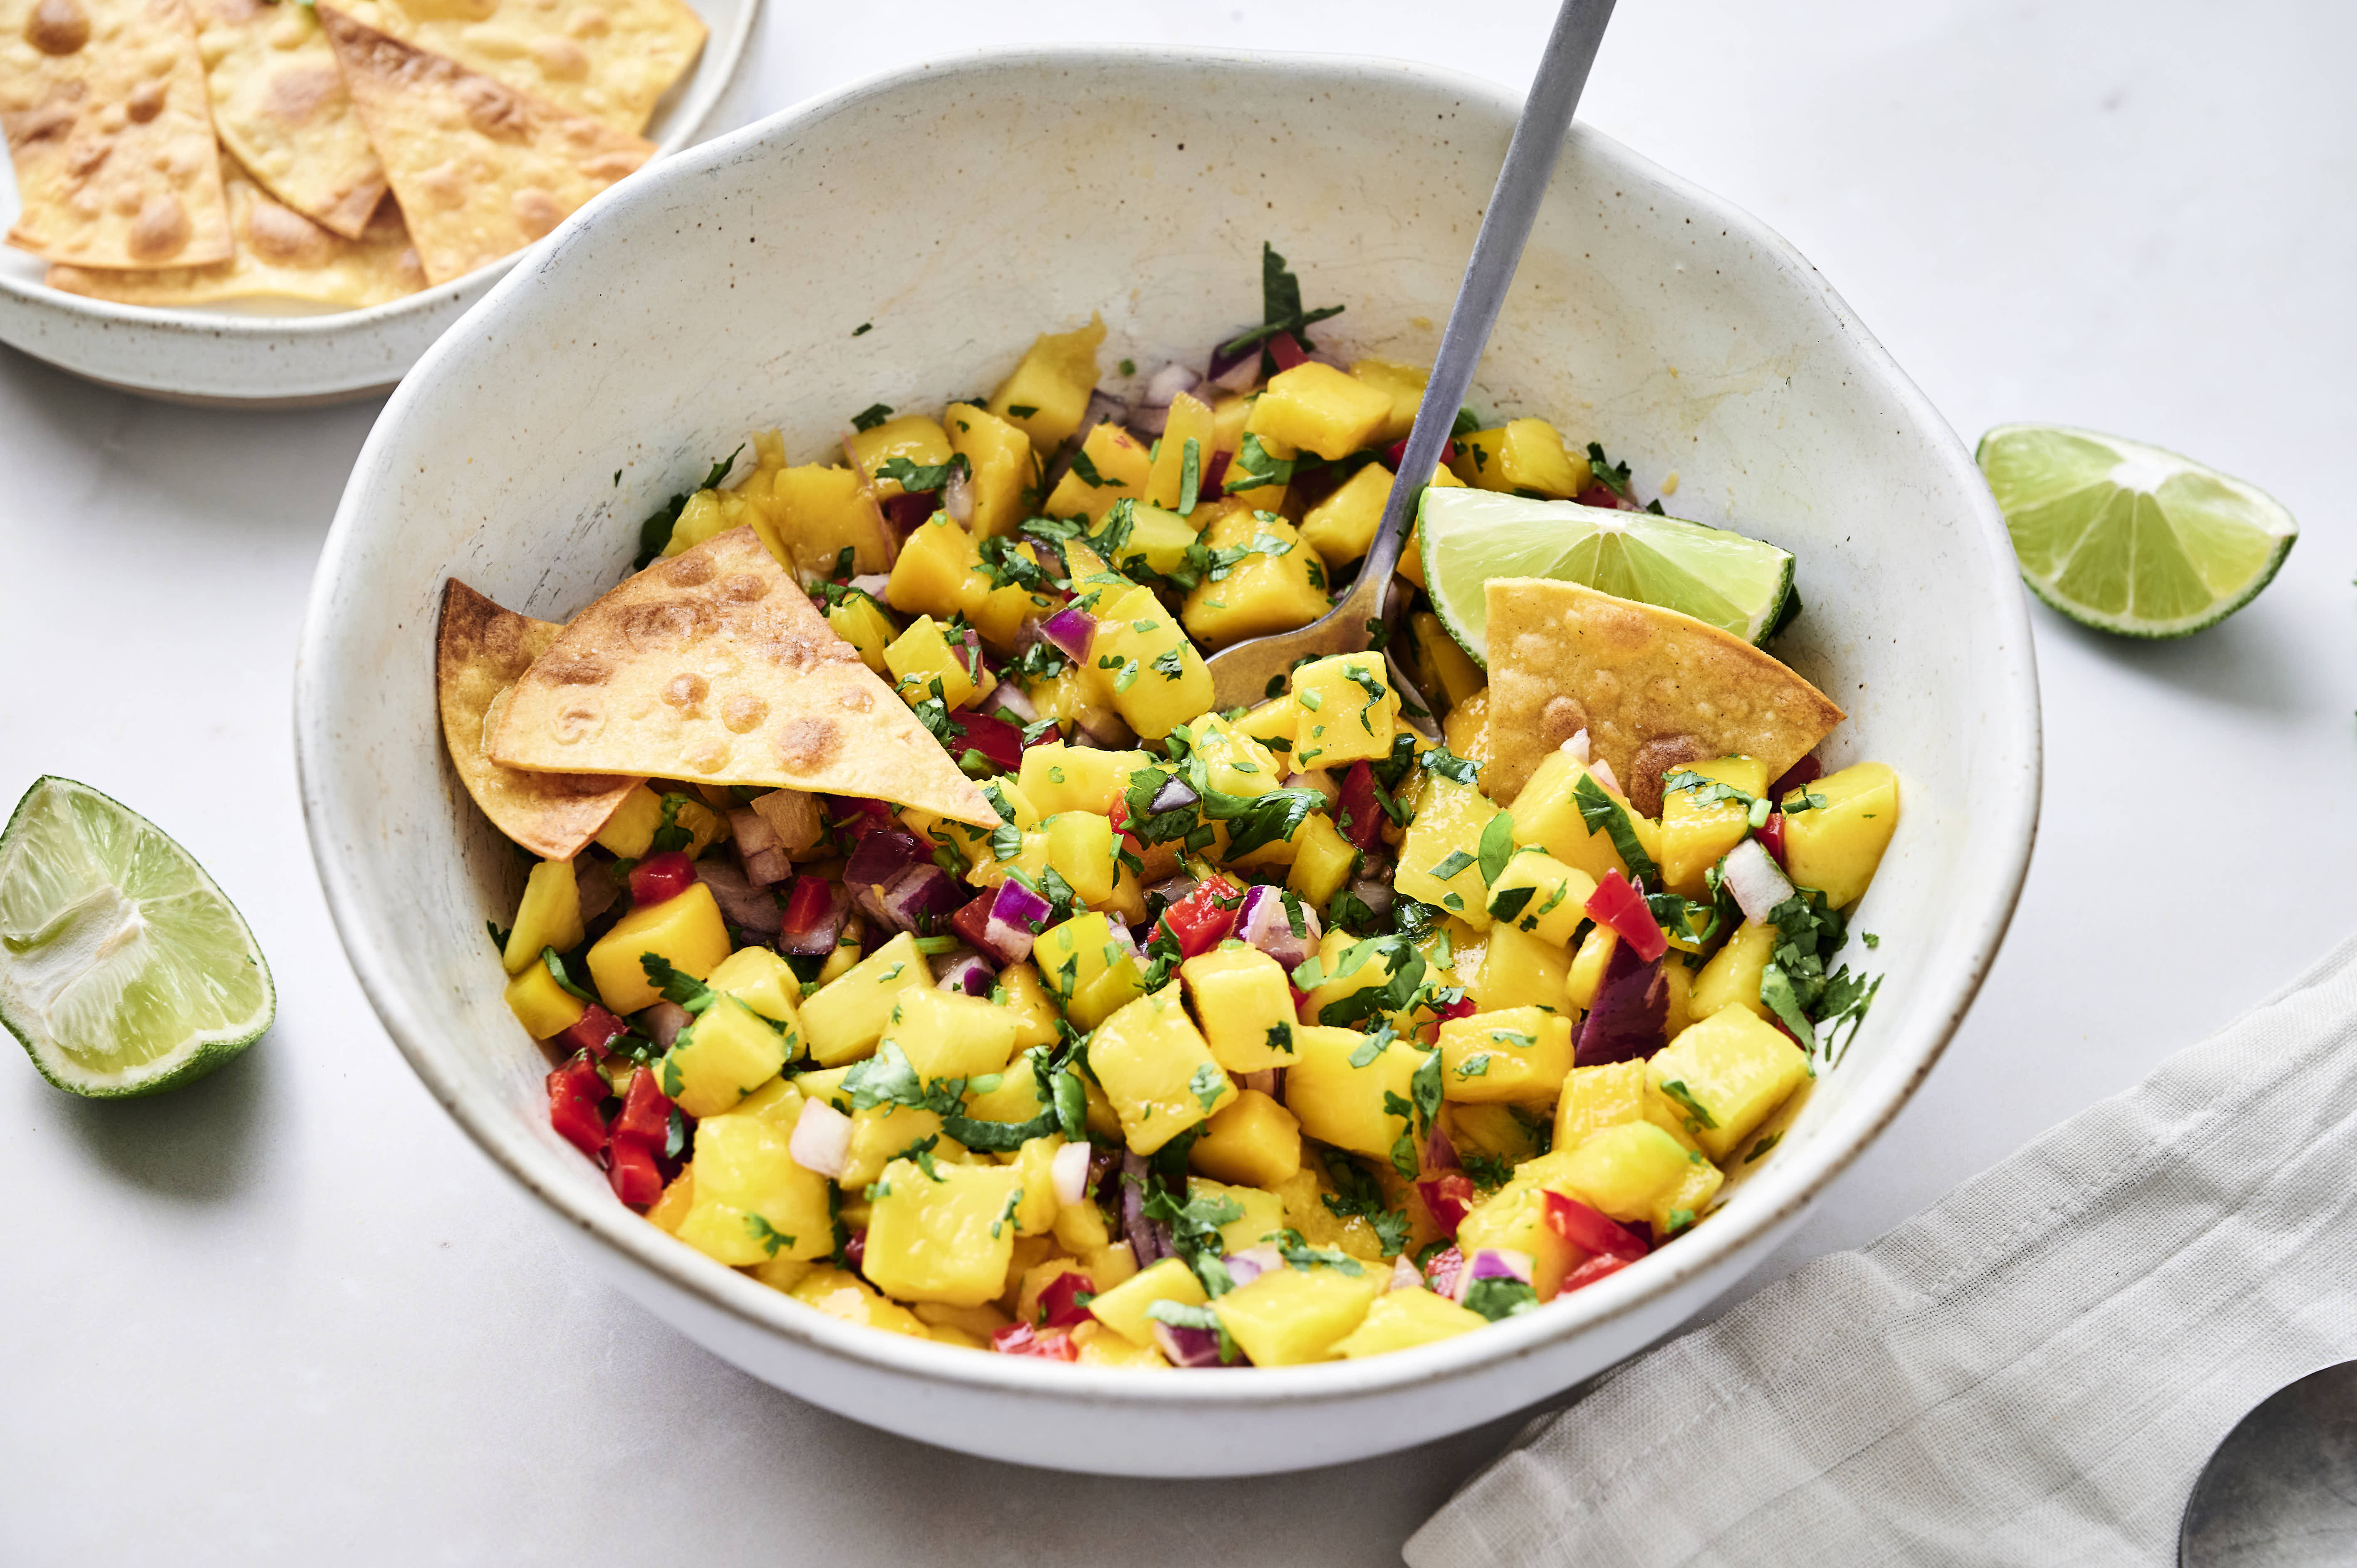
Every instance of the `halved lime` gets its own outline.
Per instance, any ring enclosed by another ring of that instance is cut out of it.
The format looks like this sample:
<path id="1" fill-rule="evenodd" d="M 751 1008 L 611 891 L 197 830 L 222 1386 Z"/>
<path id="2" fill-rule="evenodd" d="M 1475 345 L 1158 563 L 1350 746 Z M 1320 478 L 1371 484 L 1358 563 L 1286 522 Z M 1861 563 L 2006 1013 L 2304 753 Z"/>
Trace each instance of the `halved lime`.
<path id="1" fill-rule="evenodd" d="M 22 798 L 0 839 L 0 1022 L 23 1043 L 39 1071 L 59 1089 L 89 1097 L 119 1097 L 153 1093 L 193 1080 L 218 1068 L 268 1029 L 274 1015 L 274 993 L 265 961 L 236 908 L 187 852 L 141 816 L 88 787 L 62 778 L 43 777 Z"/>
<path id="2" fill-rule="evenodd" d="M 1578 583 L 1605 593 L 1683 612 L 1756 644 L 1779 628 L 1792 589 L 1793 556 L 1780 548 L 1732 532 L 1652 513 L 1609 510 L 1472 489 L 1434 487 L 1424 491 L 1417 529 L 1428 594 L 1442 622 L 1469 655 L 1486 668 L 1486 582 L 1495 577 L 1539 577 Z"/>
<path id="3" fill-rule="evenodd" d="M 2083 625 L 2129 636 L 2157 639 L 2184 636 L 2216 624 L 2250 601 L 2272 580 L 2297 538 L 2297 522 L 2280 504 L 2255 488 L 2161 448 L 2093 432 L 2050 425 L 2017 424 L 1993 428 L 1981 440 L 1975 456 L 2006 519 L 2024 580 L 2051 607 Z"/>

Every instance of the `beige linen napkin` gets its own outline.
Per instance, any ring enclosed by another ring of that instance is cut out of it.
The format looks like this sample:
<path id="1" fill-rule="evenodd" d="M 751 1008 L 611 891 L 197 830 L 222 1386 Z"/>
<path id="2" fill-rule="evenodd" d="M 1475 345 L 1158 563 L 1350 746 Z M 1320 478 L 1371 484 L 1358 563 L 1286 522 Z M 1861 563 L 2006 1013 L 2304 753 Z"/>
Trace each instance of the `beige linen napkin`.
<path id="1" fill-rule="evenodd" d="M 2089 1109 L 1864 1250 L 1818 1259 L 1696 1333 L 1652 1351 L 1571 1408 L 1536 1422 L 1406 1543 L 1410 1568 L 1548 1564 L 1859 1564 L 2171 1563 L 2181 1507 L 2211 1450 L 2255 1402 L 2305 1373 L 2357 1354 L 2357 938 L 2300 980 L 2211 1039 L 2175 1055 L 2137 1089 Z"/>

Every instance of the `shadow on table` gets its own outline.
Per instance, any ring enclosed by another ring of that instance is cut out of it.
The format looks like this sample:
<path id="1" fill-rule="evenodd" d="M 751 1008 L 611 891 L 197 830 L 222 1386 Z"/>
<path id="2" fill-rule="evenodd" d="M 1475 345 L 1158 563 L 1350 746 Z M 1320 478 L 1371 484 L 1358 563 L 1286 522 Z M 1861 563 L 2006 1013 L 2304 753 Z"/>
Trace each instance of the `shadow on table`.
<path id="1" fill-rule="evenodd" d="M 2288 616 L 2269 616 L 2264 596 L 2229 620 L 2190 638 L 2158 640 L 2123 637 L 2085 628 L 2040 605 L 2035 611 L 2040 637 L 2061 637 L 2123 670 L 2219 704 L 2284 714 L 2298 707 L 2299 667 L 2313 657 L 2296 645 L 2297 630 Z"/>
<path id="2" fill-rule="evenodd" d="M 186 1087 L 148 1098 L 112 1101 L 83 1100 L 64 1096 L 63 1125 L 96 1160 L 124 1178 L 158 1195 L 205 1203 L 218 1203 L 237 1196 L 261 1173 L 257 1143 L 272 1070 L 272 1043 L 267 1037 L 210 1076 Z"/>

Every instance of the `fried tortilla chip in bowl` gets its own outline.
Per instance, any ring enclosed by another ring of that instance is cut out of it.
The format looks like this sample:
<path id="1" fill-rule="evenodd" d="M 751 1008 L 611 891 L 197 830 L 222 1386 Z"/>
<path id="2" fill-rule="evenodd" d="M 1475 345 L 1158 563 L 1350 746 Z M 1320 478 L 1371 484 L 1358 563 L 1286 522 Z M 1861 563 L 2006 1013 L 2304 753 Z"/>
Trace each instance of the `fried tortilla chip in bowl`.
<path id="1" fill-rule="evenodd" d="M 1480 408 L 1556 412 L 1571 437 L 1631 455 L 1685 515 L 1792 551 L 1807 608 L 1773 648 L 1820 696 L 1825 767 L 1875 758 L 1905 779 L 1906 816 L 1858 912 L 1884 983 L 1841 1065 L 1821 1070 L 1771 1157 L 1740 1170 L 1723 1208 L 1675 1243 L 1552 1304 L 1439 1344 L 1361 1360 L 1198 1373 L 1092 1366 L 980 1352 L 844 1324 L 687 1247 L 615 1200 L 605 1176 L 550 1128 L 546 1055 L 510 1016 L 482 929 L 514 908 L 526 863 L 470 799 L 437 711 L 436 632 L 448 592 L 484 666 L 458 682 L 474 704 L 630 572 L 642 521 L 753 431 L 780 428 L 788 461 L 823 460 L 873 403 L 930 409 L 1001 383 L 1035 336 L 1104 321 L 1107 386 L 1227 338 L 1256 320 L 1264 242 L 1344 313 L 1318 325 L 1320 350 L 1428 364 L 1519 106 L 1495 85 L 1393 62 L 1092 48 L 965 58 L 862 83 L 669 160 L 585 208 L 529 272 L 511 275 L 403 381 L 360 459 L 322 558 L 301 649 L 296 717 L 307 825 L 334 918 L 370 999 L 424 1082 L 500 1165 L 540 1197 L 587 1263 L 685 1334 L 779 1387 L 873 1425 L 978 1454 L 1076 1469 L 1168 1477 L 1262 1473 L 1342 1461 L 1450 1434 L 1530 1404 L 1640 1349 L 1744 1276 L 1895 1116 L 1951 1036 L 1995 955 L 2024 875 L 2037 812 L 2040 744 L 2028 620 L 2002 524 L 1964 446 L 1806 262 L 1750 218 L 1585 128 L 1571 136 L 1474 392 Z M 617 748 L 569 795 L 502 803 L 547 825 L 643 759 Z M 1493 613 L 1540 618 L 1615 638 L 1609 618 L 1540 596 Z M 1745 662 L 1679 633 L 1643 658 L 1714 671 Z"/>

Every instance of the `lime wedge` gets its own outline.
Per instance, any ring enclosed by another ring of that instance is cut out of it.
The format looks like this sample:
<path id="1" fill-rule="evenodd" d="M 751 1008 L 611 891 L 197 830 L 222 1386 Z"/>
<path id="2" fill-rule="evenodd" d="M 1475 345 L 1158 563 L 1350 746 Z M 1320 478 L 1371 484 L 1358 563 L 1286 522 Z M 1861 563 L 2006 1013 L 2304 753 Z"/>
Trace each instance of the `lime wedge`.
<path id="1" fill-rule="evenodd" d="M 1980 441 L 1976 457 L 2007 521 L 2024 580 L 2046 604 L 2083 625 L 2129 636 L 2157 639 L 2180 637 L 2215 625 L 2255 597 L 2275 575 L 2297 538 L 2297 522 L 2280 504 L 2257 489 L 2169 451 L 2114 436 L 2056 426 L 2018 424 L 1993 428 Z"/>
<path id="2" fill-rule="evenodd" d="M 1436 487 L 1423 492 L 1418 533 L 1428 594 L 1443 623 L 1471 657 L 1486 667 L 1486 582 L 1496 577 L 1538 577 L 1575 582 L 1611 595 L 1679 611 L 1756 644 L 1780 628 L 1792 591 L 1793 556 L 1780 548 L 1735 533 L 1674 518 L 1476 489 Z"/>
<path id="3" fill-rule="evenodd" d="M 204 1076 L 243 1049 L 269 1027 L 274 1015 L 274 993 L 265 961 L 246 925 L 227 897 L 186 852 L 145 819 L 84 784 L 44 776 L 22 798 L 0 839 L 0 1022 L 23 1043 L 39 1071 L 59 1089 L 89 1097 L 121 1097 L 157 1092 Z"/>

